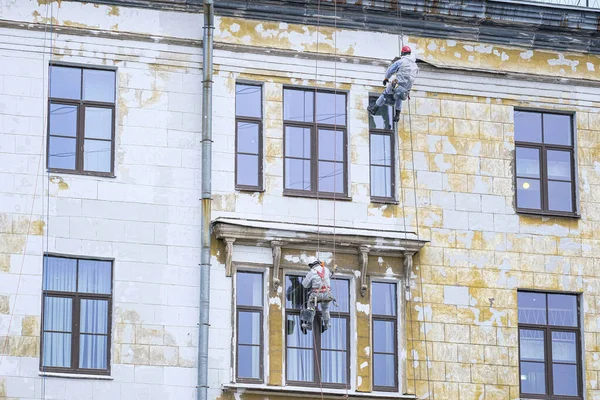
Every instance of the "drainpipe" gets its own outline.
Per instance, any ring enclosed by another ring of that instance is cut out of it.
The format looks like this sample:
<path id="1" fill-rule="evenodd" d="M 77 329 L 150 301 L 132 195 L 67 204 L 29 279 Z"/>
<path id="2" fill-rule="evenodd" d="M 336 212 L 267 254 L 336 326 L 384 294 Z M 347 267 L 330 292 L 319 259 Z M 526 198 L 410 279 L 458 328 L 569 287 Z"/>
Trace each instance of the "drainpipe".
<path id="1" fill-rule="evenodd" d="M 198 367 L 197 396 L 198 400 L 207 400 L 208 378 L 209 313 L 210 309 L 210 266 L 211 230 L 211 183 L 212 161 L 212 102 L 213 56 L 214 8 L 213 0 L 204 0 L 203 7 L 204 20 L 203 49 L 203 83 L 202 116 L 202 184 L 201 247 L 200 282 L 199 339 L 198 348 Z"/>

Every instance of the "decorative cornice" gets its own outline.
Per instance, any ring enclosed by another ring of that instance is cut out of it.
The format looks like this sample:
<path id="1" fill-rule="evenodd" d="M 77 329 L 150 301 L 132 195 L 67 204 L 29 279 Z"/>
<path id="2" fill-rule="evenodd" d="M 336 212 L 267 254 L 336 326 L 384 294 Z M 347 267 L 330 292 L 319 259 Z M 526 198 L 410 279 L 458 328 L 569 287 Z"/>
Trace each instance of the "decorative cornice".
<path id="1" fill-rule="evenodd" d="M 395 256 L 402 256 L 407 253 L 415 254 L 428 242 L 417 238 L 415 232 L 388 231 L 364 229 L 309 225 L 274 222 L 256 221 L 228 218 L 219 218 L 213 222 L 213 231 L 217 239 L 234 239 L 237 245 L 263 246 L 272 248 L 273 242 L 277 242 L 280 247 L 308 250 L 332 251 L 335 245 L 336 252 L 350 254 L 360 254 L 360 247 L 366 247 L 370 255 Z"/>

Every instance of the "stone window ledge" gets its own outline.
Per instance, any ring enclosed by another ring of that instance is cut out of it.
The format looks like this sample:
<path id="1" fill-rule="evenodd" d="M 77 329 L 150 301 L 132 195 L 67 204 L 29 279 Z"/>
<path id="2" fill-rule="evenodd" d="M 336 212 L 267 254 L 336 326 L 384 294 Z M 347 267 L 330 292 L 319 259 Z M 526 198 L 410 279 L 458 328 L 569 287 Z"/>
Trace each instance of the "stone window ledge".
<path id="1" fill-rule="evenodd" d="M 79 374 L 70 373 L 44 372 L 40 371 L 38 376 L 47 377 L 52 377 L 72 379 L 81 379 L 102 380 L 114 380 L 113 376 L 103 375 Z"/>
<path id="2" fill-rule="evenodd" d="M 297 387 L 276 387 L 263 385 L 241 384 L 232 383 L 222 385 L 223 390 L 227 392 L 242 392 L 247 394 L 262 395 L 266 396 L 271 395 L 275 395 L 280 397 L 301 398 L 307 398 L 314 399 L 316 394 L 321 394 L 321 388 Z M 343 398 L 354 399 L 363 399 L 367 398 L 374 399 L 416 399 L 415 395 L 405 395 L 398 393 L 390 393 L 376 392 L 364 393 L 341 389 L 326 389 L 322 389 L 323 399 L 339 399 Z"/>

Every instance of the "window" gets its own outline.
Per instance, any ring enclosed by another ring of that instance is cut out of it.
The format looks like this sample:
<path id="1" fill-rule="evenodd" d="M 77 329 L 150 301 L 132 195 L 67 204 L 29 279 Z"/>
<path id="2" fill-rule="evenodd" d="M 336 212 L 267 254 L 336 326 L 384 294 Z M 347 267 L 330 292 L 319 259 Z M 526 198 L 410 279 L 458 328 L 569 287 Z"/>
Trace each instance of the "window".
<path id="1" fill-rule="evenodd" d="M 86 69 L 73 67 L 52 65 L 50 69 L 50 87 L 48 133 L 48 168 L 53 171 L 85 173 L 97 175 L 111 176 L 113 172 L 115 115 L 115 71 L 109 70 Z"/>
<path id="2" fill-rule="evenodd" d="M 288 275 L 286 279 L 286 380 L 289 385 L 320 386 L 338 388 L 345 388 L 349 381 L 349 286 L 349 280 L 337 279 L 331 279 L 332 293 L 338 304 L 337 308 L 331 302 L 330 309 L 331 327 L 321 334 L 321 313 L 318 309 L 314 321 L 314 329 L 304 334 L 300 328 L 300 310 L 307 301 L 309 292 L 302 287 L 302 276 Z"/>
<path id="3" fill-rule="evenodd" d="M 521 395 L 528 398 L 549 399 L 582 399 L 582 381 L 581 346 L 579 312 L 579 300 L 578 295 L 541 293 L 537 292 L 518 292 L 519 345 Z"/>
<path id="4" fill-rule="evenodd" d="M 397 338 L 397 307 L 396 284 L 392 283 L 372 282 L 372 321 L 373 333 L 372 337 L 373 345 L 373 386 L 375 390 L 384 391 L 396 391 L 398 387 L 398 356 L 397 349 L 398 345 Z"/>
<path id="5" fill-rule="evenodd" d="M 69 258 L 55 256 L 44 256 L 43 277 L 42 335 L 40 366 L 44 371 L 97 374 L 110 374 L 110 346 L 112 275 L 112 262 L 108 261 Z"/>
<path id="6" fill-rule="evenodd" d="M 262 382 L 263 372 L 263 364 L 262 360 L 263 348 L 263 275 L 259 273 L 243 272 L 236 272 L 236 300 L 237 308 L 236 312 L 237 330 L 237 380 L 248 382 Z"/>
<path id="7" fill-rule="evenodd" d="M 370 145 L 370 178 L 371 198 L 375 200 L 387 202 L 395 200 L 395 173 L 394 163 L 395 145 L 392 119 L 393 111 L 391 106 L 384 105 L 378 109 L 377 115 L 373 116 L 369 113 Z M 370 105 L 375 103 L 376 97 L 370 98 Z"/>
<path id="8" fill-rule="evenodd" d="M 575 174 L 574 164 L 573 121 L 571 115 L 545 113 L 537 112 L 515 111 L 516 176 L 516 198 L 517 208 L 521 211 L 527 211 L 556 214 L 568 214 L 573 215 L 575 211 Z"/>
<path id="9" fill-rule="evenodd" d="M 288 194 L 311 195 L 327 197 L 339 196 L 346 196 L 348 192 L 346 175 L 347 165 L 346 106 L 346 95 L 334 92 L 295 89 L 285 88 L 284 96 L 284 192 Z"/>
<path id="10" fill-rule="evenodd" d="M 260 85 L 236 84 L 236 189 L 241 190 L 262 190 L 262 88 Z"/>

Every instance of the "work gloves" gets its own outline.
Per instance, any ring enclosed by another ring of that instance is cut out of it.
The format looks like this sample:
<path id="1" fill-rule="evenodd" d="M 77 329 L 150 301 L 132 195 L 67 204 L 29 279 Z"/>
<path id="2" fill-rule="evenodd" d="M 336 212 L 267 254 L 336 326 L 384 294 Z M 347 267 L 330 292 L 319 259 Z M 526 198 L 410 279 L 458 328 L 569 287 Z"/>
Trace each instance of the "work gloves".
<path id="1" fill-rule="evenodd" d="M 386 86 L 388 84 L 389 80 L 389 78 L 388 80 L 387 78 L 383 80 L 383 86 Z"/>

